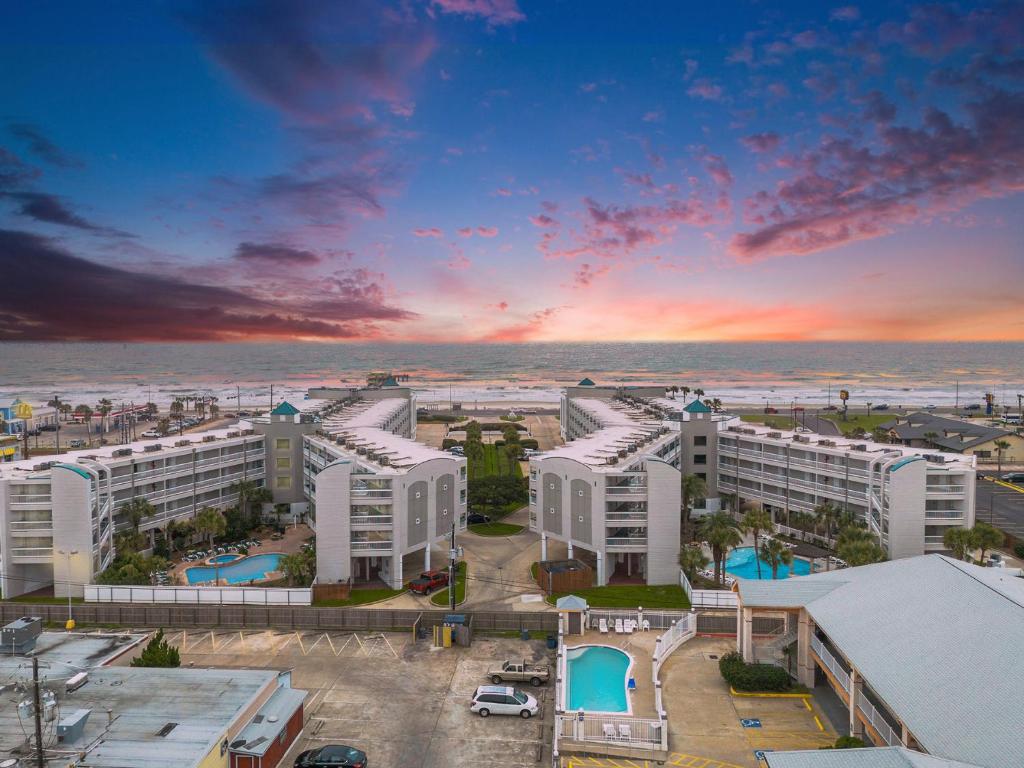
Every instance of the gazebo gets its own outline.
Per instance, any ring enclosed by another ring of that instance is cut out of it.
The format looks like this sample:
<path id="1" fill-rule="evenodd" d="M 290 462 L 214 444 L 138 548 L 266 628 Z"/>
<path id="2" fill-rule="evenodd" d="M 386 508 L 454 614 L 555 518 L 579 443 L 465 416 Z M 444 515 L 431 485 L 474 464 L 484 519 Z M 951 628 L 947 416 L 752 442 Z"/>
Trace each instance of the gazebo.
<path id="1" fill-rule="evenodd" d="M 556 608 L 565 617 L 566 635 L 583 635 L 586 627 L 586 613 L 588 609 L 588 603 L 582 598 L 575 595 L 567 595 L 556 600 Z"/>

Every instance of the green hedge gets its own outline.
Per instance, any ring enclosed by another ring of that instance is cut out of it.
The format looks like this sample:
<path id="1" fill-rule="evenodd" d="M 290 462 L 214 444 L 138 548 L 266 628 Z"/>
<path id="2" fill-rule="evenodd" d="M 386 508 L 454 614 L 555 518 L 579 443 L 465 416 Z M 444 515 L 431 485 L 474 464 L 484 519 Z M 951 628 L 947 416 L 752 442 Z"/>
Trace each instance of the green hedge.
<path id="1" fill-rule="evenodd" d="M 504 422 L 498 423 L 481 423 L 480 427 L 482 431 L 493 431 L 502 432 L 508 428 L 512 428 L 518 431 L 527 431 L 527 427 L 520 423 Z"/>
<path id="2" fill-rule="evenodd" d="M 451 438 L 444 438 L 442 441 L 442 449 L 447 450 L 458 445 L 459 445 L 459 441 Z"/>
<path id="3" fill-rule="evenodd" d="M 732 652 L 722 656 L 719 662 L 720 673 L 734 690 L 746 692 L 783 692 L 789 690 L 792 686 L 792 681 L 788 673 L 782 668 L 764 664 L 746 664 L 738 652 Z"/>
<path id="4" fill-rule="evenodd" d="M 526 438 L 520 440 L 520 444 L 523 449 L 529 449 L 538 450 L 539 444 L 537 440 L 532 438 Z"/>

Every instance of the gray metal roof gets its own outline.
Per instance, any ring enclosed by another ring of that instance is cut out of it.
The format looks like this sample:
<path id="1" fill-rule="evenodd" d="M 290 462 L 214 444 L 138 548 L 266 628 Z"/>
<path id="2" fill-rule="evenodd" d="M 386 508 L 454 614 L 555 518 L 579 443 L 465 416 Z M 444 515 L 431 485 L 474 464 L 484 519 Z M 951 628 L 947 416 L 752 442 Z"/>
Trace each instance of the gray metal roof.
<path id="1" fill-rule="evenodd" d="M 944 449 L 958 452 L 1013 434 L 1005 430 L 969 421 L 948 418 L 925 412 L 915 412 L 886 423 L 882 427 L 896 433 L 903 440 L 927 440 Z M 930 432 L 936 433 L 937 437 L 930 439 L 924 436 Z"/>
<path id="2" fill-rule="evenodd" d="M 992 768 L 1019 764 L 1024 750 L 1024 708 L 1019 706 L 1024 685 L 1024 664 L 1020 664 L 1020 645 L 1024 632 L 1024 580 L 1002 570 L 977 567 L 940 555 L 928 555 L 777 582 L 765 581 L 750 596 L 759 605 L 779 605 L 764 594 L 781 587 L 790 607 L 799 599 L 789 582 L 800 582 L 810 616 L 851 664 L 859 669 L 869 686 L 893 713 L 902 719 L 928 753 Z M 747 606 L 748 583 L 740 582 L 741 601 Z M 815 592 L 811 585 L 824 581 L 833 587 Z"/>
<path id="3" fill-rule="evenodd" d="M 769 768 L 977 768 L 971 764 L 948 760 L 897 747 L 876 748 L 829 750 L 816 750 L 766 753 L 766 762 Z"/>
<path id="4" fill-rule="evenodd" d="M 586 610 L 588 605 L 585 599 L 575 595 L 567 595 L 556 600 L 556 608 L 560 610 Z"/>
<path id="5" fill-rule="evenodd" d="M 802 607 L 827 594 L 847 582 L 836 578 L 824 579 L 817 577 L 830 575 L 823 573 L 812 578 L 798 577 L 780 580 L 737 579 L 739 593 L 744 606 L 758 608 L 797 608 Z M 842 573 L 836 570 L 833 574 Z"/>
<path id="6" fill-rule="evenodd" d="M 269 747 L 287 726 L 289 720 L 304 702 L 306 692 L 292 688 L 279 687 L 253 718 L 231 743 L 231 751 L 256 756 L 264 755 Z"/>

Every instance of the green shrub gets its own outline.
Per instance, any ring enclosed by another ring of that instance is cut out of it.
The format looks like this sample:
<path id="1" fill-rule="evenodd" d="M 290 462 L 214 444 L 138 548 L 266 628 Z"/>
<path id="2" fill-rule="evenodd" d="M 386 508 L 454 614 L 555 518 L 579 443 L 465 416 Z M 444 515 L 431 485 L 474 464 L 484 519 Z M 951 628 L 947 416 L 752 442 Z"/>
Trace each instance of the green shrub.
<path id="1" fill-rule="evenodd" d="M 159 629 L 139 656 L 131 661 L 130 666 L 135 667 L 148 667 L 171 668 L 180 666 L 180 657 L 178 648 L 168 644 L 164 637 L 163 629 Z"/>
<path id="2" fill-rule="evenodd" d="M 507 443 L 503 440 L 497 440 L 492 444 L 497 447 L 502 447 Z"/>
<path id="3" fill-rule="evenodd" d="M 784 669 L 772 665 L 760 664 L 748 664 L 744 662 L 741 655 L 737 652 L 732 652 L 722 657 L 719 662 L 720 672 L 725 680 L 737 691 L 750 692 L 782 692 L 790 689 L 792 685 L 791 677 Z"/>
<path id="4" fill-rule="evenodd" d="M 1017 544 L 1014 548 L 1014 552 L 1017 557 L 1024 559 L 1024 543 L 1020 543 L 1022 544 Z"/>
<path id="5" fill-rule="evenodd" d="M 532 438 L 526 438 L 520 440 L 520 445 L 525 449 L 531 449 L 536 450 L 539 448 L 539 444 L 537 440 Z"/>
<path id="6" fill-rule="evenodd" d="M 834 747 L 836 749 L 853 749 L 866 747 L 867 745 L 862 739 L 852 736 L 841 736 L 836 741 Z"/>
<path id="7" fill-rule="evenodd" d="M 459 444 L 460 442 L 452 438 L 443 438 L 441 446 L 443 450 L 447 450 Z"/>
<path id="8" fill-rule="evenodd" d="M 509 422 L 501 422 L 499 423 L 481 423 L 480 426 L 481 431 L 491 431 L 504 432 L 504 430 L 511 428 L 520 431 L 527 431 L 527 427 L 522 424 Z"/>

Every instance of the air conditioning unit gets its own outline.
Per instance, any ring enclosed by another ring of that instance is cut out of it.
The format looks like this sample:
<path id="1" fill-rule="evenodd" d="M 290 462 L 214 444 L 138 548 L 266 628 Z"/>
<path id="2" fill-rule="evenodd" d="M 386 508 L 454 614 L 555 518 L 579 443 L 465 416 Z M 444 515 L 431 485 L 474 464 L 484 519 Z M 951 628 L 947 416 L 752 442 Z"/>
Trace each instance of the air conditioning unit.
<path id="1" fill-rule="evenodd" d="M 121 457 L 128 456 L 132 455 L 133 449 L 129 448 L 121 448 L 119 449 L 115 449 L 112 453 L 112 457 Z"/>
<path id="2" fill-rule="evenodd" d="M 240 434 L 243 436 L 249 436 L 254 434 L 256 432 L 252 429 L 243 429 L 245 430 L 241 430 Z"/>
<path id="3" fill-rule="evenodd" d="M 818 441 L 818 445 L 825 447 L 836 447 L 836 443 L 831 440 L 823 439 Z"/>
<path id="4" fill-rule="evenodd" d="M 34 471 L 42 471 L 47 470 L 51 468 L 54 462 L 43 462 L 32 466 Z"/>
<path id="5" fill-rule="evenodd" d="M 925 454 L 924 457 L 925 460 L 932 463 L 943 464 L 946 462 L 946 457 L 941 454 Z"/>
<path id="6" fill-rule="evenodd" d="M 175 441 L 174 446 L 177 447 L 185 447 L 191 445 L 191 441 L 187 439 L 183 439 L 181 440 Z M 205 442 L 205 437 L 204 440 Z"/>
<path id="7" fill-rule="evenodd" d="M 202 442 L 206 443 L 215 442 L 217 438 L 216 437 L 215 435 L 204 435 L 202 439 Z"/>
<path id="8" fill-rule="evenodd" d="M 236 430 L 237 431 L 230 431 L 226 433 L 226 437 L 231 438 L 235 438 L 240 436 L 240 432 Z"/>
<path id="9" fill-rule="evenodd" d="M 794 442 L 805 443 L 810 443 L 810 439 L 808 437 L 800 435 L 795 435 L 793 438 Z"/>
<path id="10" fill-rule="evenodd" d="M 356 447 L 356 451 L 358 455 L 366 455 L 367 453 L 367 448 L 363 446 Z"/>
<path id="11" fill-rule="evenodd" d="M 781 439 L 782 437 L 781 432 L 773 431 L 767 433 L 767 437 L 771 439 Z"/>
<path id="12" fill-rule="evenodd" d="M 88 682 L 89 676 L 87 672 L 83 671 L 76 674 L 69 678 L 65 683 L 65 693 L 71 693 L 84 685 Z"/>
<path id="13" fill-rule="evenodd" d="M 160 451 L 163 445 L 157 444 L 147 444 L 144 448 L 144 452 L 149 453 Z"/>
<path id="14" fill-rule="evenodd" d="M 865 444 L 855 444 L 849 447 L 853 450 L 866 452 L 868 450 L 868 446 Z"/>
<path id="15" fill-rule="evenodd" d="M 757 431 L 755 429 L 749 428 L 745 428 L 741 431 L 745 434 L 750 435 L 756 435 Z"/>
<path id="16" fill-rule="evenodd" d="M 388 456 L 380 455 L 378 462 L 383 466 L 387 466 L 390 464 L 390 460 Z"/>

